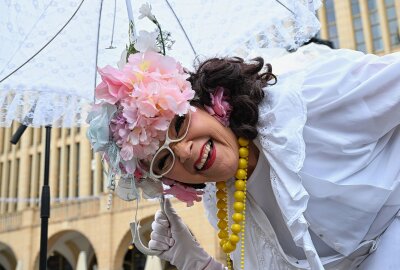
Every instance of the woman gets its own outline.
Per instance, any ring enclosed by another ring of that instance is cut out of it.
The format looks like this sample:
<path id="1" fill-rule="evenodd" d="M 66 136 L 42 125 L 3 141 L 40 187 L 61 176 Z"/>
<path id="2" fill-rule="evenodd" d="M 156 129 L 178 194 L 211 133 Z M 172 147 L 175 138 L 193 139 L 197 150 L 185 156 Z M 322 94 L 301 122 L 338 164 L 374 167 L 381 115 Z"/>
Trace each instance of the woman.
<path id="1" fill-rule="evenodd" d="M 213 182 L 227 181 L 230 213 L 239 212 L 232 208 L 235 188 L 234 179 L 238 168 L 239 150 L 238 136 L 249 139 L 246 221 L 244 241 L 245 255 L 241 257 L 240 245 L 230 254 L 236 270 L 244 263 L 244 269 L 353 269 L 358 266 L 362 269 L 397 269 L 400 264 L 400 215 L 400 168 L 396 156 L 400 147 L 400 55 L 396 54 L 380 57 L 347 50 L 333 50 L 303 70 L 290 72 L 277 77 L 277 84 L 270 86 L 275 81 L 270 67 L 262 74 L 263 60 L 259 58 L 250 63 L 245 63 L 240 59 L 211 59 L 202 63 L 189 79 L 198 98 L 192 102 L 198 110 L 191 113 L 191 122 L 183 125 L 185 136 L 169 146 L 175 157 L 174 163 L 170 154 L 162 159 L 156 174 L 187 184 L 207 183 L 204 199 L 211 223 L 218 229 L 216 188 Z M 225 269 L 199 247 L 168 203 L 165 214 L 157 212 L 149 248 L 165 251 L 159 257 L 169 260 L 180 269 Z M 180 125 L 171 132 L 180 132 Z"/>
<path id="2" fill-rule="evenodd" d="M 151 52 L 132 54 L 127 64 L 120 71 L 108 67 L 99 70 L 103 81 L 96 89 L 96 97 L 101 100 L 89 117 L 90 126 L 88 134 L 95 151 L 103 151 L 110 166 L 110 180 L 116 175 L 122 176 L 117 186 L 112 180 L 110 185 L 121 198 L 134 199 L 139 195 L 134 191 L 126 193 L 125 186 L 141 187 L 147 197 L 156 197 L 165 192 L 191 204 L 204 192 L 203 198 L 210 222 L 218 229 L 221 246 L 232 260 L 234 269 L 353 269 L 358 266 L 362 269 L 397 269 L 400 265 L 400 216 L 400 169 L 396 157 L 400 149 L 400 77 L 400 54 L 394 54 L 380 57 L 347 50 L 329 50 L 306 66 L 275 76 L 269 64 L 263 72 L 264 62 L 261 57 L 247 63 L 240 58 L 210 59 L 200 64 L 196 72 L 188 76 L 174 59 Z M 169 261 L 180 269 L 226 269 L 223 265 L 211 258 L 193 239 L 189 231 L 167 201 L 165 213 L 157 211 L 149 245 L 151 249 L 163 251 L 159 257 Z M 171 187 L 163 192 L 159 180 Z M 228 259 L 226 267 L 233 268 Z"/>

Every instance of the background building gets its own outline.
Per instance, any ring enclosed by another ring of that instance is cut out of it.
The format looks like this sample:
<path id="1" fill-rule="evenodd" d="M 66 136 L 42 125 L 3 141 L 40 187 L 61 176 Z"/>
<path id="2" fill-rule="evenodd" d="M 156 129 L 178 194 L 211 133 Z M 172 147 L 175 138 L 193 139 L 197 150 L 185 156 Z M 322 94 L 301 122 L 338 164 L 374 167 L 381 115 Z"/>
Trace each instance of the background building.
<path id="1" fill-rule="evenodd" d="M 50 185 L 52 200 L 49 230 L 49 253 L 48 265 L 50 270 L 61 269 L 84 269 L 117 270 L 156 269 L 153 265 L 161 263 L 153 258 L 147 258 L 141 254 L 130 244 L 131 240 L 129 224 L 134 218 L 135 203 L 124 202 L 115 197 L 112 209 L 107 211 L 107 192 L 104 183 L 100 157 L 93 154 L 85 137 L 85 128 L 52 129 L 50 180 Z M 0 270 L 25 270 L 38 269 L 40 229 L 39 197 L 43 180 L 44 144 L 44 128 L 29 128 L 17 146 L 11 146 L 9 139 L 19 125 L 14 123 L 13 128 L 0 128 Z M 400 0 L 326 0 L 318 13 L 322 25 L 320 34 L 320 38 L 332 40 L 336 48 L 348 48 L 381 55 L 400 50 Z M 218 245 L 216 234 L 206 220 L 201 203 L 187 209 L 184 204 L 175 202 L 176 208 L 203 247 L 219 260 L 225 261 Z M 155 212 L 159 208 L 158 203 L 142 201 L 138 214 L 142 222 L 145 238 Z M 169 265 L 162 261 L 162 269 L 174 269 Z"/>

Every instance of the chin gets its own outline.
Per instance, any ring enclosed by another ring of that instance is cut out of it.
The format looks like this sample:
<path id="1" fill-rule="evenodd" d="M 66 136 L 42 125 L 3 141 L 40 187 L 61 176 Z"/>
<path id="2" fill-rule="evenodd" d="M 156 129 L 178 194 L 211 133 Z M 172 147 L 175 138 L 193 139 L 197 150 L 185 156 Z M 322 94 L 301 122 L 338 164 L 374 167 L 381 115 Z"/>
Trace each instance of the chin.
<path id="1" fill-rule="evenodd" d="M 226 170 L 225 173 L 223 175 L 219 176 L 214 176 L 213 182 L 217 182 L 226 181 L 234 177 L 235 177 L 236 171 L 237 170 L 229 170 L 229 174 Z"/>

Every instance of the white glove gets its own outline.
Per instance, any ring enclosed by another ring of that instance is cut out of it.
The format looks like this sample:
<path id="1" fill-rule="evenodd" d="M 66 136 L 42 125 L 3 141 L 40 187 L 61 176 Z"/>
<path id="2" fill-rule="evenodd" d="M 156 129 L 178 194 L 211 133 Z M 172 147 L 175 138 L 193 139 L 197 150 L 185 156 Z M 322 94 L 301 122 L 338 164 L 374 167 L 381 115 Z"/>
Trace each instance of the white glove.
<path id="1" fill-rule="evenodd" d="M 166 260 L 177 267 L 180 270 L 224 270 L 226 269 L 222 264 L 218 262 L 205 252 L 195 240 L 186 225 L 185 225 L 172 207 L 170 201 L 166 198 L 165 207 L 165 213 L 159 210 L 155 215 L 155 219 L 152 224 L 151 240 L 149 242 L 149 249 L 164 251 L 159 256 L 161 259 Z"/>

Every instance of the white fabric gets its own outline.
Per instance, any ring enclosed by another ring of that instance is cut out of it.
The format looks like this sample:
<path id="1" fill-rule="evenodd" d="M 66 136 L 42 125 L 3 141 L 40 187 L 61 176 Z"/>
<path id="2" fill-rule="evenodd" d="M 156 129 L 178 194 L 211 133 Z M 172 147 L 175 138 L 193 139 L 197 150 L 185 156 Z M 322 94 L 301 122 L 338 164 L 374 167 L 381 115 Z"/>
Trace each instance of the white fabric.
<path id="1" fill-rule="evenodd" d="M 332 269 L 350 269 L 360 262 L 356 257 L 368 255 L 369 245 L 375 245 L 375 241 L 365 241 L 376 237 L 387 227 L 400 207 L 399 192 L 400 169 L 395 154 L 400 151 L 400 82 L 398 74 L 400 67 L 400 53 L 381 57 L 345 50 L 332 50 L 302 71 L 295 71 L 278 76 L 278 85 L 266 88 L 266 98 L 260 108 L 259 137 L 263 150 L 259 153 L 265 155 L 271 167 L 270 175 L 272 188 L 283 217 L 295 243 L 303 248 L 308 262 L 299 261 L 299 265 L 313 269 L 323 269 L 322 265 L 337 260 L 341 263 Z M 246 244 L 249 256 L 248 260 L 251 265 L 263 263 L 272 269 L 291 269 L 295 267 L 281 250 L 275 234 L 265 215 L 256 202 L 250 202 L 246 218 L 249 218 L 247 229 L 249 235 Z M 324 242 L 337 251 L 338 255 L 321 259 L 318 255 L 308 229 L 308 225 Z M 206 206 L 210 207 L 213 194 L 205 196 Z M 275 258 L 277 251 L 284 260 L 280 262 Z M 269 269 L 258 265 L 252 265 L 258 269 Z M 348 259 L 340 259 L 344 255 L 349 255 Z"/>
<path id="2" fill-rule="evenodd" d="M 399 258 L 400 250 L 400 213 L 383 234 L 380 238 L 378 246 L 380 247 L 372 254 L 365 259 L 361 264 L 359 268 L 361 270 L 373 270 L 377 269 L 394 270 L 398 269 L 400 264 L 400 256 Z"/>
<path id="3" fill-rule="evenodd" d="M 279 242 L 284 252 L 289 255 L 298 259 L 305 259 L 304 251 L 299 247 L 296 246 L 284 221 L 280 210 L 274 195 L 270 179 L 269 166 L 267 159 L 264 155 L 260 155 L 256 166 L 252 174 L 247 183 L 247 192 L 249 192 L 257 203 L 262 211 L 264 212 L 271 224 Z M 339 253 L 328 246 L 310 230 L 310 234 L 317 251 L 320 256 L 329 256 L 336 255 Z M 260 150 L 262 149 L 257 140 L 255 142 Z"/>
<path id="4" fill-rule="evenodd" d="M 97 36 L 101 4 L 100 1 L 84 1 L 71 23 L 48 46 L 17 72 L 0 84 L 0 126 L 10 126 L 12 119 L 33 126 L 50 125 L 68 127 L 80 125 L 85 121 L 87 108 L 93 99 L 95 85 Z M 281 0 L 294 14 L 273 0 L 252 0 L 233 4 L 228 0 L 169 0 L 171 5 L 200 57 L 233 54 L 239 50 L 245 53 L 252 48 L 277 46 L 295 48 L 314 35 L 319 30 L 319 23 L 313 12 L 320 6 L 320 1 L 292 0 Z M 81 0 L 60 1 L 37 0 L 27 1 L 9 0 L 0 2 L 0 80 L 9 74 L 43 47 L 61 28 L 78 8 Z M 104 1 L 100 25 L 99 56 L 97 65 L 101 67 L 107 64 L 115 66 L 128 41 L 128 19 L 124 1 L 117 1 L 115 31 L 113 42 L 114 49 L 109 49 L 113 24 L 114 1 Z M 152 0 L 153 12 L 164 30 L 170 31 L 175 42 L 173 49 L 166 53 L 176 58 L 189 68 L 192 67 L 195 57 L 176 19 L 165 1 Z M 155 26 L 146 20 L 137 20 L 139 7 L 149 0 L 132 1 L 133 12 L 137 29 L 154 30 Z"/>

